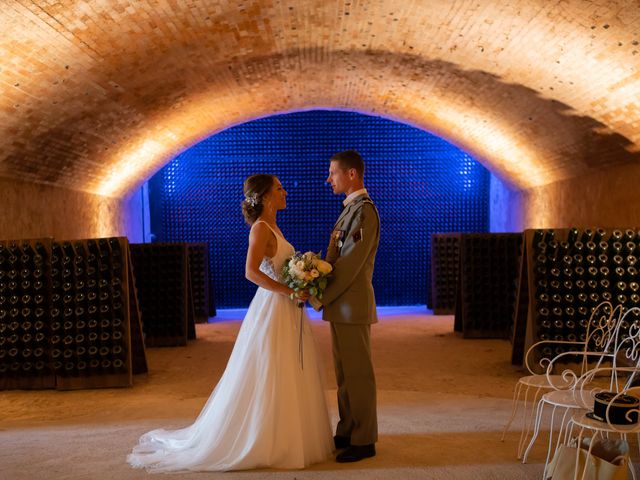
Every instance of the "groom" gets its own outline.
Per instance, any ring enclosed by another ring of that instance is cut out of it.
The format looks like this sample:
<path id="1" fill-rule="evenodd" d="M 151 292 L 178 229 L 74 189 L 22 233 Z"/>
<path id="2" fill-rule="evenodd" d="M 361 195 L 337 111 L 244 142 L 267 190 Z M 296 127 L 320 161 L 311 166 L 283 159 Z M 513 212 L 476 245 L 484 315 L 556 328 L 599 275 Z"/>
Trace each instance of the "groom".
<path id="1" fill-rule="evenodd" d="M 323 308 L 323 319 L 329 321 L 331 325 L 333 355 L 338 392 L 339 421 L 334 438 L 336 449 L 345 449 L 335 457 L 337 462 L 354 462 L 375 455 L 375 443 L 377 439 L 376 391 L 370 344 L 370 325 L 377 322 L 376 306 L 372 282 L 374 263 L 380 235 L 379 213 L 364 188 L 364 163 L 361 156 L 353 149 L 335 154 L 330 161 L 329 175 L 326 181 L 331 184 L 334 194 L 345 194 L 344 209 L 334 226 L 328 247 L 326 260 L 334 265 L 333 276 L 320 301 Z"/>

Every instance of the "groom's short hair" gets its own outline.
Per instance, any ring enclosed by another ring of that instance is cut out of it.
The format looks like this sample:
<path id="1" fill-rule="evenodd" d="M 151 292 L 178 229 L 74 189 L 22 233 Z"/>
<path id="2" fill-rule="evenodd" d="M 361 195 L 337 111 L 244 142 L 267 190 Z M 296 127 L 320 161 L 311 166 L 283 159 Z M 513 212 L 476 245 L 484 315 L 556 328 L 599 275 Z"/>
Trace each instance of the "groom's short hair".
<path id="1" fill-rule="evenodd" d="M 340 166 L 343 170 L 355 169 L 358 175 L 361 179 L 364 178 L 364 173 L 365 167 L 364 162 L 361 156 L 357 151 L 353 150 L 345 150 L 347 151 L 340 152 L 333 155 L 330 160 L 338 162 Z"/>

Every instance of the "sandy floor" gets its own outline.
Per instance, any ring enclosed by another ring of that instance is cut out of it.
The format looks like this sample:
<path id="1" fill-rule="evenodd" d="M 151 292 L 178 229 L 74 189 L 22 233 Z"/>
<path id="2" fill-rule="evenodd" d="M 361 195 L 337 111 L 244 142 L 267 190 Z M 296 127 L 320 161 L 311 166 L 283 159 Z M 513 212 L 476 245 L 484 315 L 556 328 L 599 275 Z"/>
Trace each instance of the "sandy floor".
<path id="1" fill-rule="evenodd" d="M 542 441 L 535 447 L 528 464 L 523 465 L 516 458 L 516 446 L 519 436 L 518 423 L 507 435 L 506 442 L 500 442 L 501 431 L 510 413 L 513 387 L 522 370 L 509 364 L 511 345 L 506 340 L 465 340 L 453 332 L 453 317 L 432 317 L 424 308 L 383 310 L 381 322 L 373 327 L 372 338 L 379 394 L 379 438 L 377 457 L 354 464 L 344 465 L 328 461 L 303 471 L 262 471 L 173 475 L 180 478 L 271 479 L 388 478 L 459 479 L 537 479 L 542 477 L 542 465 L 546 451 Z M 198 339 L 185 347 L 147 350 L 150 374 L 136 376 L 133 388 L 65 392 L 51 391 L 7 391 L 0 393 L 0 479 L 132 479 L 149 478 L 148 474 L 128 467 L 124 459 L 140 434 L 157 427 L 173 428 L 188 425 L 197 415 L 224 369 L 240 324 L 242 312 L 231 312 L 209 324 L 197 326 Z M 314 319 L 313 326 L 326 373 L 327 391 L 334 423 L 336 419 L 335 388 L 330 353 L 329 325 Z"/>

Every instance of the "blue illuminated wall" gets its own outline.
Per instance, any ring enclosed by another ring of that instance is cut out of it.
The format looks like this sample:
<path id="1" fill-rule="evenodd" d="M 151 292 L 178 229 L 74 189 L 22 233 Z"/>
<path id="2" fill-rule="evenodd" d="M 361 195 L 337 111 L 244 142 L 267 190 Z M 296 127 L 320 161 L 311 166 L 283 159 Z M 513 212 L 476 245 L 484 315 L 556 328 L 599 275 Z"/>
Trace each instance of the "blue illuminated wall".
<path id="1" fill-rule="evenodd" d="M 300 250 L 325 250 L 333 224 L 340 212 L 343 196 L 335 196 L 325 181 L 330 157 L 334 152 L 356 148 L 366 161 L 365 184 L 379 210 L 381 219 L 381 241 L 377 257 L 374 284 L 379 305 L 427 304 L 430 281 L 430 234 L 440 232 L 488 232 L 490 173 L 470 156 L 442 139 L 418 129 L 381 118 L 346 112 L 330 111 L 313 111 L 269 117 L 234 127 L 208 138 L 178 156 L 157 174 L 149 183 L 153 233 L 158 241 L 208 242 L 210 246 L 210 272 L 216 307 L 245 307 L 250 301 L 257 287 L 243 278 L 248 229 L 241 214 L 242 184 L 246 176 L 256 173 L 271 173 L 277 175 L 288 192 L 288 208 L 278 214 L 278 222 L 289 241 Z"/>

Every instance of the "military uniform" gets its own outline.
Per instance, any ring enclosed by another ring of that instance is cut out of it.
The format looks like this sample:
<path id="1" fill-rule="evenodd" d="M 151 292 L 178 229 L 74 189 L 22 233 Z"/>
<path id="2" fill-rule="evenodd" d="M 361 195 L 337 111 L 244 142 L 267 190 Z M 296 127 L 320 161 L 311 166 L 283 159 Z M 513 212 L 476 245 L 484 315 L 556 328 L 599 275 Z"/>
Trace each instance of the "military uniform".
<path id="1" fill-rule="evenodd" d="M 350 438 L 351 445 L 366 445 L 376 443 L 377 436 L 376 388 L 370 348 L 370 325 L 377 322 L 375 298 L 372 283 L 374 264 L 380 236 L 380 223 L 377 209 L 365 191 L 357 196 L 346 205 L 335 225 L 331 235 L 326 258 L 334 267 L 330 281 L 321 300 L 323 307 L 323 319 L 331 323 L 333 357 L 338 388 L 338 403 L 340 419 L 335 435 Z"/>

